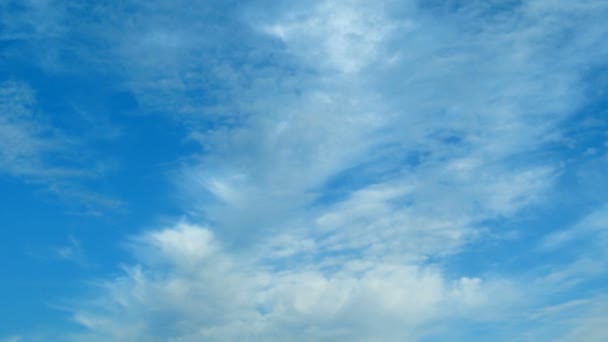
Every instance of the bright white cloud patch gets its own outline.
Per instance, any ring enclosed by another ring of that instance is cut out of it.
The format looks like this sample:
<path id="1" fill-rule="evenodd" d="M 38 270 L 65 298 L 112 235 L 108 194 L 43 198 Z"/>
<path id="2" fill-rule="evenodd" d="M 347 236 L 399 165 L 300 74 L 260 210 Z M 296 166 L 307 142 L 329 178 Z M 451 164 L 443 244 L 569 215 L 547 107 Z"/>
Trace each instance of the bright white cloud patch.
<path id="1" fill-rule="evenodd" d="M 438 267 L 353 257 L 327 270 L 317 263 L 285 268 L 277 266 L 289 258 L 272 256 L 272 262 L 264 262 L 247 254 L 243 255 L 227 252 L 207 228 L 183 224 L 150 233 L 134 240 L 133 248 L 140 264 L 127 268 L 125 275 L 103 284 L 104 294 L 88 307 L 76 312 L 75 320 L 96 332 L 93 336 L 77 336 L 81 339 L 155 341 L 176 338 L 187 341 L 197 341 L 202 339 L 227 340 L 248 338 L 270 340 L 299 339 L 303 340 L 368 339 L 374 336 L 384 336 L 391 341 L 420 336 L 423 325 L 483 307 L 493 297 L 506 295 L 510 288 L 475 278 L 447 279 Z"/>
<path id="2" fill-rule="evenodd" d="M 384 44 L 391 34 L 408 35 L 412 24 L 408 21 L 388 22 L 383 4 L 371 4 L 360 1 L 328 2 L 320 2 L 314 1 L 310 9 L 305 12 L 288 13 L 284 19 L 264 28 L 265 31 L 277 37 L 289 46 L 291 52 L 302 57 L 305 63 L 313 62 L 316 67 L 327 67 L 345 73 L 354 73 L 360 71 L 372 63 L 386 63 L 382 56 Z"/>

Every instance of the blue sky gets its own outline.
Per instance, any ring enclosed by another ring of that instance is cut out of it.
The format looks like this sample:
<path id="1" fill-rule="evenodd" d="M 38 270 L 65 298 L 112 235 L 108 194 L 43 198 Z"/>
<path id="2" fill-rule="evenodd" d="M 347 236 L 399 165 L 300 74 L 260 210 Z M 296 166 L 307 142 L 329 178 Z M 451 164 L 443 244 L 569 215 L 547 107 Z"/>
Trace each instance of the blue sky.
<path id="1" fill-rule="evenodd" d="M 608 341 L 608 129 L 608 3 L 602 0 L 454 1 L 355 1 L 109 1 L 0 0 L 0 225 L 2 232 L 0 267 L 0 341 L 230 341 L 234 340 L 533 341 Z"/>

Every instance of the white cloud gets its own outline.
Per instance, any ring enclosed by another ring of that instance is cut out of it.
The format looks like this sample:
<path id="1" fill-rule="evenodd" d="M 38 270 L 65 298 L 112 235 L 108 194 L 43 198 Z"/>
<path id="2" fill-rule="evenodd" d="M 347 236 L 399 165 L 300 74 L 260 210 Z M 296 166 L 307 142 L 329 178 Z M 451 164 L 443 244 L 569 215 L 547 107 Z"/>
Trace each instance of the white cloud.
<path id="1" fill-rule="evenodd" d="M 553 231 L 541 239 L 537 249 L 542 253 L 562 254 L 566 261 L 562 260 L 557 264 L 547 263 L 546 267 L 551 270 L 542 278 L 538 280 L 548 288 L 563 292 L 579 285 L 594 281 L 600 281 L 605 278 L 608 265 L 608 255 L 604 247 L 608 241 L 606 220 L 608 216 L 607 206 L 604 204 L 584 217 L 567 229 Z"/>
<path id="2" fill-rule="evenodd" d="M 103 284 L 95 304 L 75 307 L 75 319 L 91 332 L 79 340 L 140 340 L 261 339 L 265 340 L 354 339 L 415 340 L 433 330 L 428 326 L 452 318 L 479 320 L 517 316 L 517 309 L 543 306 L 546 295 L 569 289 L 599 268 L 597 264 L 583 261 L 524 278 L 521 287 L 506 279 L 442 269 L 442 262 L 467 248 L 480 246 L 486 233 L 501 235 L 486 221 L 515 219 L 522 210 L 543 202 L 563 167 L 544 147 L 565 142 L 561 126 L 585 101 L 582 78 L 588 68 L 603 62 L 608 52 L 603 41 L 608 29 L 604 21 L 606 8 L 600 1 L 537 1 L 519 3 L 508 9 L 488 6 L 486 1 L 471 1 L 451 11 L 414 1 L 346 2 L 317 1 L 308 5 L 273 5 L 263 14 L 255 1 L 240 9 L 148 2 L 136 16 L 99 9 L 100 26 L 92 24 L 91 35 L 114 47 L 104 53 L 120 72 L 144 109 L 163 112 L 186 126 L 205 151 L 175 174 L 192 220 L 209 222 L 213 230 L 186 223 L 140 235 L 131 242 L 136 264 L 126 267 L 126 274 Z M 548 238 L 548 245 L 559 246 L 580 232 L 567 232 Z"/>
<path id="3" fill-rule="evenodd" d="M 45 129 L 35 121 L 32 109 L 34 105 L 34 96 L 31 89 L 23 84 L 8 81 L 0 85 L 0 171 L 16 174 L 23 174 L 30 175 L 45 171 L 42 167 L 44 152 L 54 149 L 57 142 L 44 138 Z"/>
<path id="4" fill-rule="evenodd" d="M 103 295 L 89 306 L 77 308 L 74 319 L 91 330 L 92 336 L 77 336 L 76 339 L 107 339 L 127 341 L 175 339 L 173 340 L 195 341 L 205 338 L 224 340 L 248 338 L 271 340 L 295 339 L 300 340 L 367 339 L 373 336 L 384 336 L 389 340 L 400 340 L 420 334 L 419 329 L 425 324 L 482 307 L 502 288 L 476 278 L 446 279 L 436 267 L 352 258 L 331 272 L 322 270 L 314 262 L 299 268 L 276 268 L 277 263 L 285 261 L 280 255 L 270 264 L 246 254 L 227 252 L 206 228 L 182 223 L 174 227 L 147 233 L 135 239 L 133 248 L 140 264 L 127 268 L 125 275 L 102 284 Z"/>
<path id="5" fill-rule="evenodd" d="M 105 172 L 103 159 L 92 161 L 82 141 L 67 135 L 58 127 L 54 127 L 52 116 L 41 111 L 37 103 L 34 90 L 27 83 L 10 80 L 0 83 L 0 173 L 20 178 L 29 183 L 42 184 L 49 191 L 84 205 L 88 213 L 99 214 L 96 208 L 116 208 L 122 206 L 122 202 L 88 190 L 78 183 L 84 179 L 93 179 L 100 176 Z"/>
<path id="6" fill-rule="evenodd" d="M 372 63 L 385 63 L 382 48 L 383 44 L 390 34 L 407 35 L 411 29 L 411 22 L 388 22 L 382 4 L 359 1 L 327 2 L 317 1 L 312 4 L 312 10 L 302 17 L 302 13 L 289 13 L 282 21 L 263 28 L 264 30 L 282 40 L 295 55 L 302 57 L 303 63 L 316 63 L 315 67 L 324 66 L 346 73 L 352 73 L 360 71 Z"/>
<path id="7" fill-rule="evenodd" d="M 73 236 L 69 236 L 69 242 L 65 245 L 60 247 L 54 248 L 54 252 L 58 258 L 75 263 L 82 267 L 89 267 L 89 262 L 81 243 L 78 239 Z"/>
<path id="8" fill-rule="evenodd" d="M 546 236 L 542 242 L 540 247 L 544 250 L 554 250 L 568 244 L 576 241 L 585 240 L 589 241 L 593 244 L 603 245 L 608 241 L 608 205 L 604 205 L 598 208 L 582 219 L 572 227 L 568 229 L 559 231 L 555 231 Z"/>
<path id="9" fill-rule="evenodd" d="M 536 312 L 527 319 L 531 326 L 526 333 L 521 336 L 529 340 L 552 341 L 558 341 L 562 342 L 571 341 L 603 341 L 608 337 L 608 333 L 605 328 L 606 317 L 605 313 L 606 307 L 606 298 L 602 295 L 598 296 L 573 300 L 562 302 L 556 305 L 547 306 Z"/>
<path id="10" fill-rule="evenodd" d="M 194 216 L 212 223 L 215 232 L 185 224 L 136 238 L 135 251 L 142 266 L 129 267 L 126 275 L 108 283 L 99 309 L 78 309 L 76 318 L 101 339 L 129 340 L 198 339 L 366 339 L 381 336 L 386 340 L 417 339 L 433 330 L 427 326 L 454 317 L 476 320 L 505 318 L 513 310 L 544 305 L 543 289 L 553 294 L 576 285 L 582 266 L 528 276 L 529 291 L 509 281 L 474 275 L 454 275 L 427 260 L 448 258 L 483 239 L 485 220 L 514 218 L 520 210 L 542 202 L 561 170 L 550 158 L 532 158 L 547 144 L 563 140 L 560 124 L 585 101 L 579 85 L 582 71 L 607 54 L 599 39 L 608 28 L 577 16 L 575 26 L 562 19 L 567 7 L 555 2 L 535 1 L 491 14 L 479 1 L 438 19 L 433 8 L 390 2 L 369 4 L 353 1 L 270 9 L 271 16 L 245 17 L 254 30 L 268 35 L 253 39 L 252 54 L 277 53 L 269 68 L 250 68 L 231 63 L 229 51 L 224 62 L 207 54 L 215 40 L 203 44 L 191 32 L 209 32 L 207 27 L 197 26 L 190 30 L 177 22 L 170 33 L 146 28 L 126 33 L 127 41 L 139 41 L 140 46 L 121 45 L 125 64 L 132 67 L 144 54 L 146 70 L 134 66 L 130 73 L 134 91 L 152 107 L 188 115 L 196 139 L 206 150 L 194 164 L 185 167 L 179 179 Z M 184 90 L 208 93 L 219 103 L 210 108 L 226 115 L 215 121 Z M 587 2 L 570 10 L 591 16 L 599 4 Z M 209 91 L 204 76 L 218 83 L 225 97 Z M 172 20 L 155 11 L 147 26 L 161 19 Z M 213 130 L 197 124 L 197 120 L 217 123 Z M 293 74 L 286 77 L 280 65 L 292 67 Z M 211 69 L 198 67 L 202 55 Z M 282 50 L 268 43 L 268 39 L 282 43 Z M 589 56 L 578 51 L 597 46 Z"/>
<path id="11" fill-rule="evenodd" d="M 320 73 L 313 80 L 303 72 L 295 75 L 302 81 L 299 96 L 293 96 L 294 85 L 278 89 L 260 84 L 255 96 L 238 84 L 229 89 L 250 104 L 241 108 L 250 114 L 233 128 L 201 132 L 197 135 L 207 150 L 200 165 L 186 171 L 186 186 L 194 198 L 204 190 L 219 199 L 218 203 L 210 205 L 207 197 L 196 205 L 204 208 L 202 215 L 231 232 L 272 230 L 297 223 L 286 223 L 296 216 L 306 221 L 324 213 L 301 211 L 331 190 L 324 185 L 343 176 L 355 183 L 347 192 L 375 183 L 391 184 L 409 182 L 417 189 L 409 197 L 416 215 L 448 215 L 442 218 L 449 222 L 466 222 L 464 229 L 453 234 L 463 236 L 470 224 L 488 218 L 510 216 L 526 205 L 537 203 L 559 173 L 558 165 L 547 161 L 525 160 L 526 154 L 535 153 L 547 143 L 561 140 L 558 126 L 583 100 L 578 88 L 579 64 L 587 62 L 586 58 L 537 40 L 554 33 L 557 29 L 536 21 L 537 12 L 522 6 L 523 17 L 509 17 L 491 30 L 462 32 L 450 21 L 438 26 L 423 9 L 407 5 L 402 17 L 396 17 L 389 11 L 397 4 L 365 5 L 356 2 L 333 4 L 321 2 L 309 8 L 297 8 L 259 26 L 281 39 L 290 55 Z M 365 52 L 340 54 L 332 49 L 357 49 L 360 44 L 374 46 L 374 62 Z M 281 75 L 279 69 L 258 75 L 253 69 L 250 80 Z M 592 37 L 597 33 L 583 25 L 578 34 Z M 373 9 L 373 20 L 367 22 L 359 15 Z M 347 36 L 354 36 L 353 46 L 342 47 Z M 368 44 L 364 34 L 383 36 Z M 402 209 L 403 205 L 395 204 L 383 214 Z M 564 56 L 561 61 L 554 60 L 549 51 Z M 365 171 L 381 177 L 371 180 Z M 328 69 L 323 66 L 324 61 L 336 66 Z M 342 70 L 338 65 L 354 66 Z M 407 161 L 407 155 L 419 160 Z M 465 20 L 455 15 L 454 20 Z"/>
<path id="12" fill-rule="evenodd" d="M 576 320 L 572 331 L 562 338 L 557 339 L 557 341 L 564 342 L 586 341 L 597 342 L 605 341 L 608 337 L 608 315 L 606 315 L 606 305 L 604 303 L 599 305 L 589 314 Z"/>

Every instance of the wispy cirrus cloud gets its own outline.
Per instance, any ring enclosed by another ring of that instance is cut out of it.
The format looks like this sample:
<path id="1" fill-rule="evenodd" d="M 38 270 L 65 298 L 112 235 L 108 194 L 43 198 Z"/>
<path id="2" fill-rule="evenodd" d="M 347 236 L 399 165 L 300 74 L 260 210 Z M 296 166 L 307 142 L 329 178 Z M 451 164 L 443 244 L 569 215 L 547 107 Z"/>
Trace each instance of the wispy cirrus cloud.
<path id="1" fill-rule="evenodd" d="M 43 154 L 58 148 L 59 142 L 47 137 L 53 133 L 35 120 L 32 110 L 34 103 L 34 96 L 31 90 L 25 85 L 14 82 L 7 82 L 2 84 L 0 92 L 1 129 L 2 133 L 1 151 L 2 155 L 0 162 L 1 167 L 4 172 L 15 174 L 33 175 L 46 172 L 51 173 L 61 173 L 61 171 L 54 171 L 41 167 L 43 162 Z"/>
<path id="2" fill-rule="evenodd" d="M 82 143 L 78 138 L 74 138 L 67 135 L 53 125 L 49 115 L 41 111 L 36 101 L 36 95 L 32 88 L 23 82 L 13 81 L 6 81 L 0 84 L 0 173 L 22 179 L 27 182 L 43 185 L 46 189 L 63 197 L 70 198 L 91 208 L 99 207 L 114 208 L 122 205 L 120 201 L 86 190 L 78 184 L 80 180 L 96 178 L 105 172 L 102 161 L 92 162 L 88 159 Z"/>

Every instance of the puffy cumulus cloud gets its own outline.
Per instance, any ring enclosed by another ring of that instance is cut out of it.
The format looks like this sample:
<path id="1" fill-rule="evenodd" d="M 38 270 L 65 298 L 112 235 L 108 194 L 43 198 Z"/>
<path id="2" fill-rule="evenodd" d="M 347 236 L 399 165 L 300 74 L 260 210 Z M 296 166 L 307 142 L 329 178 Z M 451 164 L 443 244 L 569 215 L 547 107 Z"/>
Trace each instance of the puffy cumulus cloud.
<path id="1" fill-rule="evenodd" d="M 227 251 L 208 228 L 182 223 L 175 226 L 144 234 L 133 239 L 131 246 L 138 264 L 126 267 L 124 275 L 100 284 L 103 295 L 75 312 L 75 320 L 89 329 L 92 334 L 75 336 L 75 340 L 160 341 L 172 340 L 181 341 L 252 339 L 260 340 L 333 340 L 337 339 L 362 340 L 380 337 L 387 340 L 411 339 L 423 334 L 422 328 L 436 321 L 482 308 L 500 294 L 504 295 L 510 289 L 505 284 L 474 278 L 446 278 L 438 267 L 352 257 L 331 270 L 322 269 L 318 263 L 308 263 L 303 267 L 279 267 L 285 257 L 271 256 L 272 262 L 255 255 Z M 329 259 L 334 257 L 322 254 L 318 257 Z"/>

